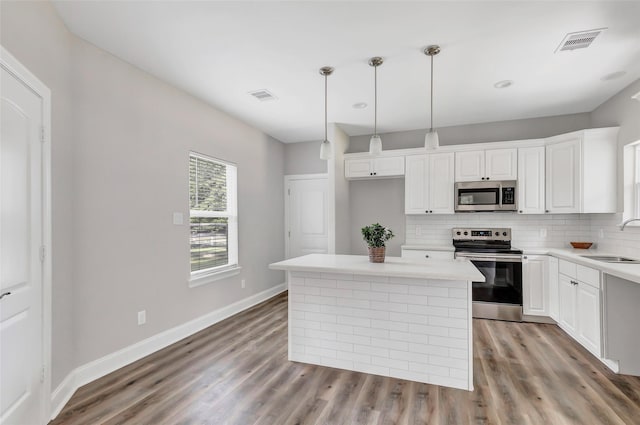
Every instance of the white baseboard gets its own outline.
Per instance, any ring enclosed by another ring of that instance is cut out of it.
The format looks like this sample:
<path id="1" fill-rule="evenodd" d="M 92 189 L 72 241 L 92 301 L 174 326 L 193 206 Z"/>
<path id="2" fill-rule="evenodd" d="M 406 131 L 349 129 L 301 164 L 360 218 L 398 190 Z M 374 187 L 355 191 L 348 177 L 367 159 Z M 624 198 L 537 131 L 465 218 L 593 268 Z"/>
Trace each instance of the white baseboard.
<path id="1" fill-rule="evenodd" d="M 286 290 L 288 284 L 282 283 L 266 290 L 204 315 L 200 317 L 160 333 L 72 370 L 51 394 L 51 420 L 57 416 L 78 388 L 127 365 L 225 319 L 264 301 Z"/>

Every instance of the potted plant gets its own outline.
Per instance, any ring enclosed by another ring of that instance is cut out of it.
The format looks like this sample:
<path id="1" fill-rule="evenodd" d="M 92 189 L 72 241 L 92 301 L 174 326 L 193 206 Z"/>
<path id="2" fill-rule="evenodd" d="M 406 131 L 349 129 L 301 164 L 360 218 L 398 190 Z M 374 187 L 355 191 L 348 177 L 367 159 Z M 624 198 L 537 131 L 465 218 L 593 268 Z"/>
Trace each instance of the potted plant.
<path id="1" fill-rule="evenodd" d="M 369 261 L 375 263 L 383 263 L 385 259 L 385 242 L 395 236 L 391 229 L 386 228 L 378 223 L 376 223 L 371 225 L 363 227 L 361 230 L 363 237 L 368 246 L 369 257 Z"/>

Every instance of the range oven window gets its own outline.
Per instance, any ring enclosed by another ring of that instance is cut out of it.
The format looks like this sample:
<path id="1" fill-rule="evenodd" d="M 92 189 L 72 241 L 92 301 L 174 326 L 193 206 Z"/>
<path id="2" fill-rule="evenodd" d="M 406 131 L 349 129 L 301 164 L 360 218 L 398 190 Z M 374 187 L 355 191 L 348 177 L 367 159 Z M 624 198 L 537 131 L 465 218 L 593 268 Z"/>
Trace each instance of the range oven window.
<path id="1" fill-rule="evenodd" d="M 503 262 L 491 260 L 471 260 L 472 262 L 485 277 L 486 282 L 472 282 L 473 301 L 514 304 L 522 305 L 522 262 Z"/>

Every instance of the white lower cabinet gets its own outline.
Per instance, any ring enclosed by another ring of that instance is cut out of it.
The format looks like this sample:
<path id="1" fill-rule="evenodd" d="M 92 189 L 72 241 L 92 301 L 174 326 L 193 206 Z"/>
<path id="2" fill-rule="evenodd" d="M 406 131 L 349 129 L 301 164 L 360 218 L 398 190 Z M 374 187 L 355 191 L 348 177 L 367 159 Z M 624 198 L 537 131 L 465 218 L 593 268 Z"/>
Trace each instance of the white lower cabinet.
<path id="1" fill-rule="evenodd" d="M 414 259 L 454 259 L 454 251 L 434 250 L 422 250 L 406 249 L 402 249 L 401 254 L 401 258 Z"/>
<path id="2" fill-rule="evenodd" d="M 588 350 L 599 358 L 602 356 L 601 331 L 602 320 L 601 315 L 601 294 L 600 271 L 564 260 L 559 261 L 559 325 L 571 336 Z"/>
<path id="3" fill-rule="evenodd" d="M 548 294 L 549 316 L 557 322 L 559 321 L 559 280 L 558 282 L 559 274 L 559 260 L 554 257 L 548 257 L 548 271 L 547 275 L 548 283 Z"/>
<path id="4" fill-rule="evenodd" d="M 523 255 L 523 312 L 525 315 L 544 316 L 549 316 L 549 304 L 547 270 L 548 264 L 547 255 Z"/>

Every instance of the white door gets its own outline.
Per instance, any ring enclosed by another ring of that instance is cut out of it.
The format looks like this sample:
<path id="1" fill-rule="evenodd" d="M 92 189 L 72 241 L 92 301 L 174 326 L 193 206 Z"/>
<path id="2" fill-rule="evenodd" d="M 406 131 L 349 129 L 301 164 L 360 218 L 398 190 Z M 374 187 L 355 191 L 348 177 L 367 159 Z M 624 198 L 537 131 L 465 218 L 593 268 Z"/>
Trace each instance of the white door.
<path id="1" fill-rule="evenodd" d="M 578 340 L 591 352 L 599 357 L 601 356 L 600 305 L 600 290 L 580 281 L 577 286 L 577 330 Z"/>
<path id="2" fill-rule="evenodd" d="M 427 155 L 411 155 L 406 157 L 405 176 L 405 214 L 425 214 L 428 210 L 428 184 L 427 180 L 428 166 L 428 159 Z M 453 188 L 452 193 L 453 196 Z"/>
<path id="3" fill-rule="evenodd" d="M 442 154 L 433 154 L 429 155 L 429 209 L 430 213 L 443 214 L 454 214 L 454 153 L 444 153 Z"/>
<path id="4" fill-rule="evenodd" d="M 328 253 L 328 187 L 327 178 L 289 178 L 287 188 L 287 234 L 288 243 L 287 258 L 292 258 L 314 253 Z"/>
<path id="5" fill-rule="evenodd" d="M 471 151 L 455 152 L 455 182 L 472 181 L 479 181 L 485 177 L 485 153 L 484 149 L 479 151 Z"/>
<path id="6" fill-rule="evenodd" d="M 346 159 L 345 162 L 345 178 L 355 178 L 373 176 L 373 162 L 369 159 Z"/>
<path id="7" fill-rule="evenodd" d="M 546 263 L 546 256 L 532 256 L 528 255 L 523 257 L 523 312 L 528 315 L 547 316 L 548 314 L 547 276 Z"/>
<path id="8" fill-rule="evenodd" d="M 545 214 L 545 146 L 518 148 L 518 209 L 519 213 L 530 214 Z"/>
<path id="9" fill-rule="evenodd" d="M 573 283 L 571 278 L 563 274 L 559 274 L 559 325 L 568 333 L 574 337 L 576 334 L 576 319 L 577 315 L 576 308 L 576 293 L 575 284 Z"/>
<path id="10" fill-rule="evenodd" d="M 559 262 L 557 258 L 553 257 L 548 257 L 548 280 L 549 298 L 548 296 L 549 304 L 549 313 L 550 317 L 556 321 L 559 321 L 559 280 L 558 282 L 559 274 Z"/>
<path id="11" fill-rule="evenodd" d="M 42 177 L 42 150 L 41 135 L 44 109 L 42 99 L 2 66 L 0 91 L 1 95 L 0 116 L 1 139 L 0 158 L 1 216 L 0 225 L 0 317 L 0 424 L 44 424 L 44 389 L 43 299 L 43 269 L 40 257 L 40 249 L 43 244 Z"/>
<path id="12" fill-rule="evenodd" d="M 546 146 L 546 209 L 551 213 L 580 213 L 581 174 L 581 166 L 580 162 L 581 154 L 581 141 L 578 139 Z"/>
<path id="13" fill-rule="evenodd" d="M 509 149 L 493 149 L 485 151 L 485 177 L 489 180 L 517 180 L 517 148 L 511 148 Z"/>
<path id="14" fill-rule="evenodd" d="M 383 157 L 374 159 L 373 171 L 375 176 L 401 176 L 405 174 L 405 158 L 401 156 L 397 157 Z"/>

